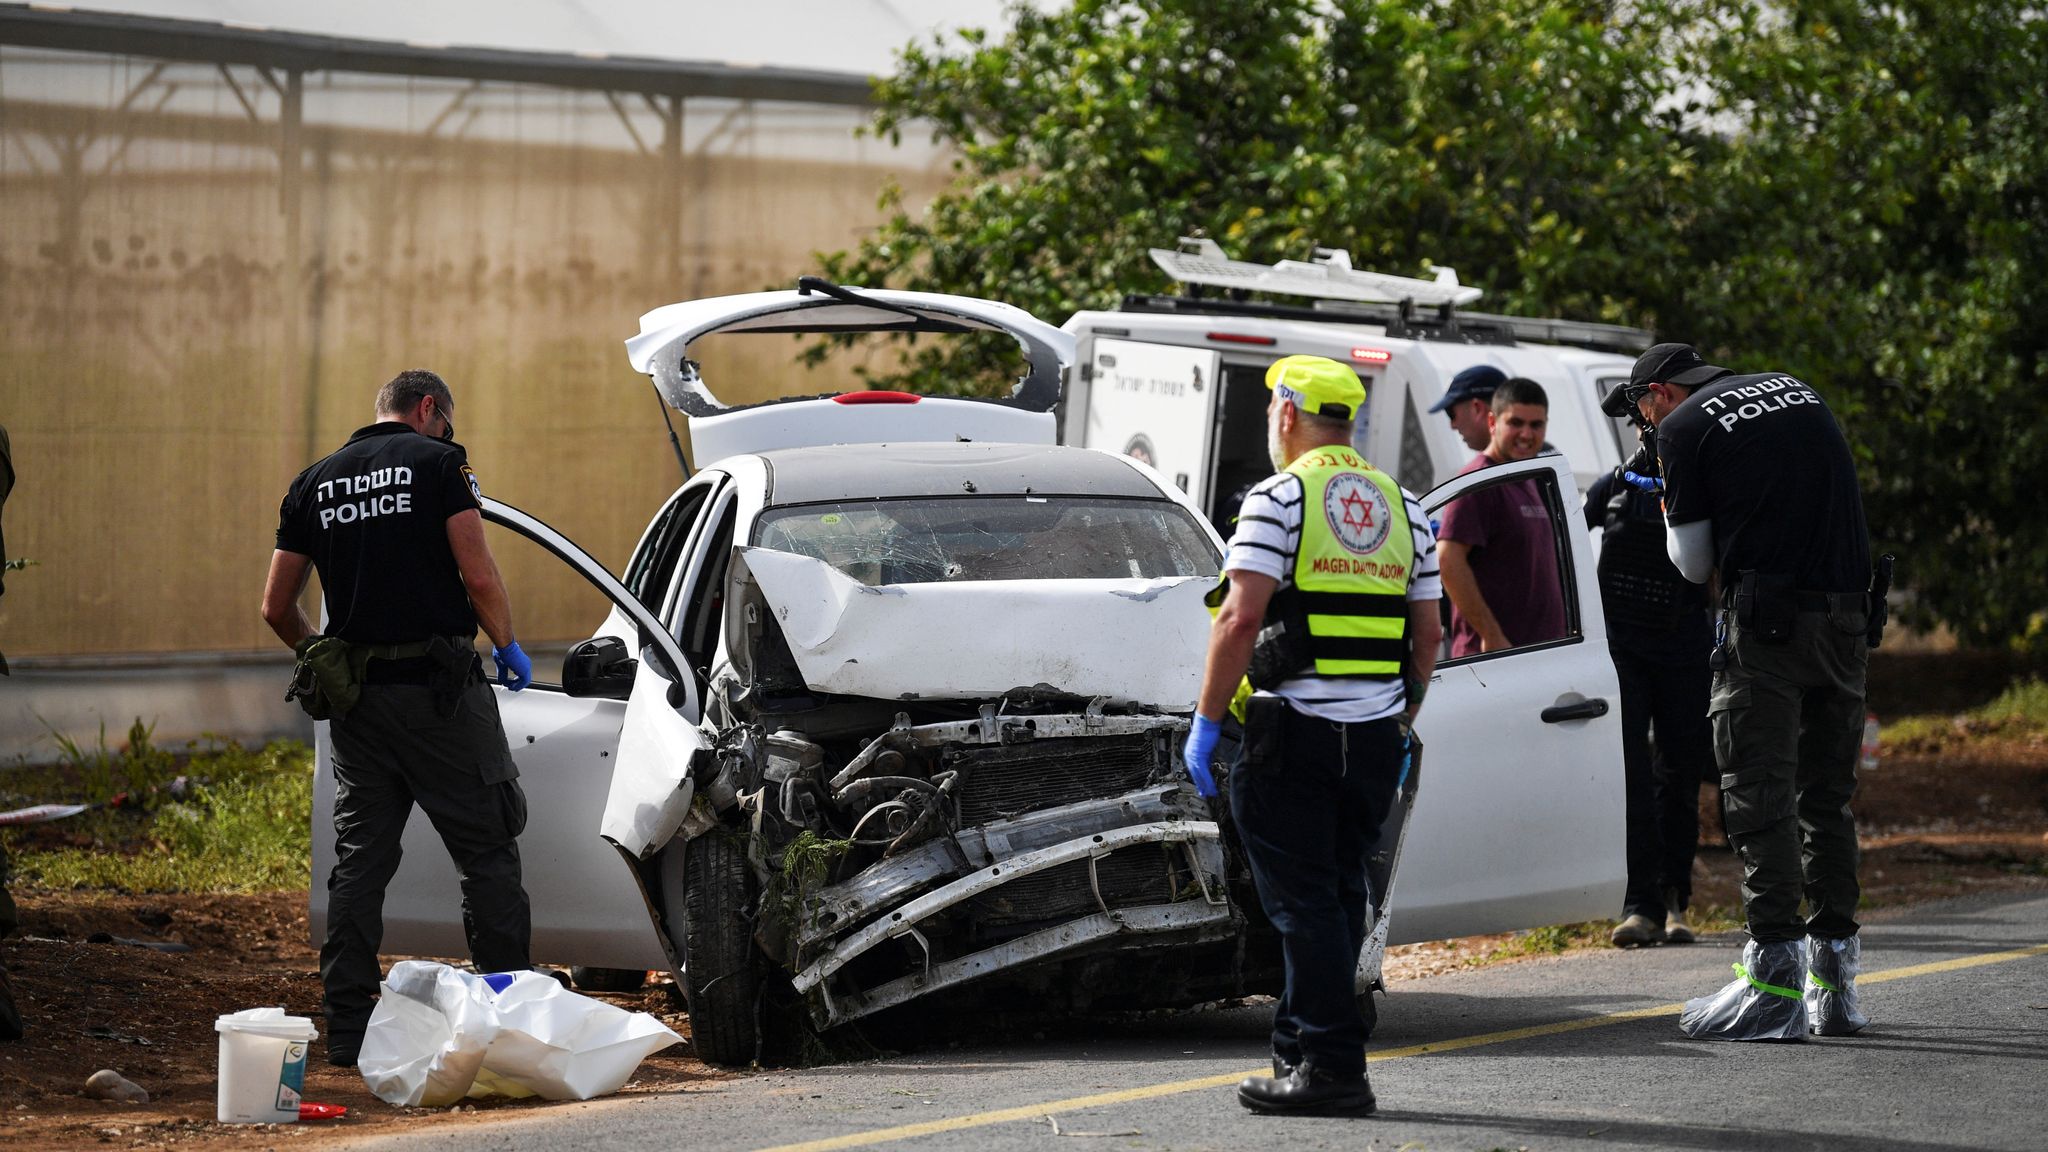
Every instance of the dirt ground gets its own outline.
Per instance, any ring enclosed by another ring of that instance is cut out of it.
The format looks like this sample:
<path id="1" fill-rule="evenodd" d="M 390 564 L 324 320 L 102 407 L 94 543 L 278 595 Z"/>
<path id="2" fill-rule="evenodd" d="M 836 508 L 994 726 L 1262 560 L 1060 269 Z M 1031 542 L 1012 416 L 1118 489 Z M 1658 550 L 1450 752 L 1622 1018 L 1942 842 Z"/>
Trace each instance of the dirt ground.
<path id="1" fill-rule="evenodd" d="M 214 1122 L 216 1016 L 248 1007 L 273 1004 L 317 1019 L 319 987 L 301 893 L 242 896 L 132 896 L 31 890 L 16 892 L 23 911 L 22 932 L 0 945 L 27 1019 L 27 1039 L 0 1046 L 0 1147 L 268 1147 L 330 1143 L 353 1134 L 469 1123 L 506 1109 L 549 1107 L 542 1101 L 482 1100 L 454 1109 L 398 1109 L 374 1099 L 354 1072 L 328 1068 L 316 1042 L 305 1085 L 305 1100 L 349 1106 L 344 1119 L 280 1126 L 224 1126 Z M 1870 919 L 1886 918 L 1917 902 L 1991 890 L 2048 890 L 2048 736 L 1972 742 L 1960 747 L 1889 750 L 1877 770 L 1865 773 L 1856 804 L 1865 844 L 1863 874 Z M 1501 936 L 1412 945 L 1394 950 L 1388 972 L 1393 981 L 1415 981 L 1491 958 L 1513 939 Z M 707 1067 L 681 1046 L 647 1059 L 625 1094 L 666 1094 L 706 1090 L 733 1073 Z M 1738 863 L 1710 829 L 1697 863 L 1695 906 L 1725 919 L 1740 905 Z M 120 1105 L 84 1098 L 85 1078 L 101 1067 L 116 1069 L 151 1092 L 149 1105 Z M 641 993 L 603 997 L 628 1009 L 649 1011 L 687 1037 L 688 1018 L 671 1007 L 665 987 L 653 985 Z M 185 944 L 191 951 L 168 954 L 106 937 Z"/>

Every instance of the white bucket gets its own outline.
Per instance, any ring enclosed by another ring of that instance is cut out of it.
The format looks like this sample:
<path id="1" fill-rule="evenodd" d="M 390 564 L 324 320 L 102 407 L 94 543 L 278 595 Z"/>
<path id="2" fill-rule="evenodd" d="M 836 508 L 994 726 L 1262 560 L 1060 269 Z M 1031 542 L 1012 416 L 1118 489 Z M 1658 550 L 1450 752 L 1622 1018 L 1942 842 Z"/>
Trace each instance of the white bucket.
<path id="1" fill-rule="evenodd" d="M 309 1018 L 286 1015 L 282 1008 L 253 1008 L 217 1018 L 216 1031 L 220 1034 L 217 1103 L 217 1119 L 223 1123 L 285 1123 L 298 1121 L 308 1047 L 318 1034 Z"/>

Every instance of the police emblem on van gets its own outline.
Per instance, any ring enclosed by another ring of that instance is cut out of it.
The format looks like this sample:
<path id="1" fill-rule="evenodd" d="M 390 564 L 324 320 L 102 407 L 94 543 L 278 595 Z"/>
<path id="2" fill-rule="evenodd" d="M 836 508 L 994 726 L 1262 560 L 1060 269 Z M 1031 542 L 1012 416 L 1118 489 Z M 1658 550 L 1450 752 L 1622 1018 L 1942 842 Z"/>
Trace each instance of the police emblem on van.
<path id="1" fill-rule="evenodd" d="M 1377 551 L 1387 539 L 1393 520 L 1386 496 L 1374 483 L 1355 473 L 1340 473 L 1331 479 L 1324 491 L 1324 510 L 1331 532 L 1348 551 L 1363 555 Z"/>

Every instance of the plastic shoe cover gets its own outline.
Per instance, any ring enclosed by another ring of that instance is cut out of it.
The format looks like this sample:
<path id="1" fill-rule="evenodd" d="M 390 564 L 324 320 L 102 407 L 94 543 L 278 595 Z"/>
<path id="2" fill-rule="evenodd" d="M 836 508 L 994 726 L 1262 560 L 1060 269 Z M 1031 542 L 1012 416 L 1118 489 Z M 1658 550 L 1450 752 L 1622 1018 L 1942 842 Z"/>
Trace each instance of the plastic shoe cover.
<path id="1" fill-rule="evenodd" d="M 1825 1036 L 1850 1035 L 1868 1025 L 1868 1017 L 1860 1011 L 1855 983 L 1860 966 L 1860 938 L 1828 939 L 1809 937 L 1805 940 L 1808 970 L 1804 999 L 1812 1034 Z"/>
<path id="2" fill-rule="evenodd" d="M 1745 945 L 1742 962 L 1734 965 L 1738 978 L 1712 995 L 1687 1001 L 1679 1024 L 1686 1036 L 1697 1039 L 1741 1041 L 1803 1041 L 1807 1032 L 1806 1004 L 1800 990 L 1805 982 L 1804 945 L 1800 940 L 1760 944 L 1752 940 Z"/>

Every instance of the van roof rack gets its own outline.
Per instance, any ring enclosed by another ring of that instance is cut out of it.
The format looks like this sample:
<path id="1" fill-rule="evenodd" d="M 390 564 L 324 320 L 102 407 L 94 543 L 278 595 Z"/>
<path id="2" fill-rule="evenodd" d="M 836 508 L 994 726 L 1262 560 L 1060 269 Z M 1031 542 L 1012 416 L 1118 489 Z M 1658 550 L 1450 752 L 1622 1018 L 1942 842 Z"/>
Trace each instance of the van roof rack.
<path id="1" fill-rule="evenodd" d="M 1149 249 L 1150 257 L 1175 281 L 1237 290 L 1391 304 L 1407 300 L 1426 306 L 1469 304 L 1484 295 L 1480 288 L 1459 285 L 1455 269 L 1434 266 L 1434 281 L 1353 269 L 1348 250 L 1314 247 L 1310 261 L 1283 260 L 1272 266 L 1230 259 L 1213 239 L 1182 237 L 1175 249 Z"/>
<path id="2" fill-rule="evenodd" d="M 1180 250 L 1151 249 L 1153 261 L 1190 289 L 1188 295 L 1128 295 L 1118 310 L 1135 313 L 1244 316 L 1328 323 L 1368 323 L 1383 326 L 1389 337 L 1478 344 L 1546 343 L 1635 356 L 1655 343 L 1654 333 L 1641 328 L 1573 320 L 1458 312 L 1455 305 L 1479 298 L 1480 289 L 1457 286 L 1453 269 L 1438 269 L 1438 281 L 1429 281 L 1350 270 L 1348 254 L 1342 250 L 1316 249 L 1325 258 L 1311 263 L 1284 261 L 1271 267 L 1228 259 L 1214 241 L 1183 237 Z M 1366 278 L 1390 291 L 1402 285 L 1420 286 L 1415 294 L 1392 299 L 1362 295 Z M 1251 291 L 1315 297 L 1312 305 L 1289 304 L 1249 299 Z M 1203 297 L 1204 286 L 1228 288 L 1228 299 Z M 1421 289 L 1435 291 L 1426 299 Z M 1424 311 L 1417 304 L 1434 305 Z"/>

